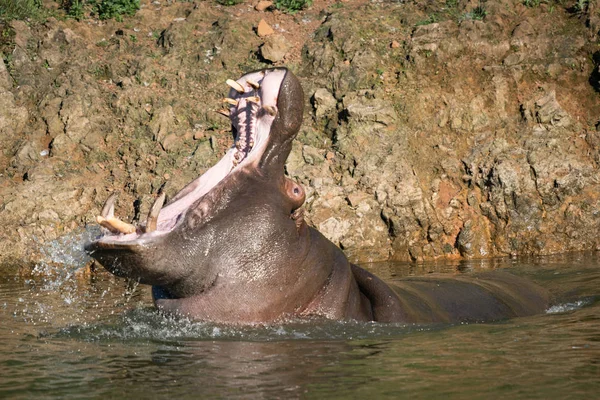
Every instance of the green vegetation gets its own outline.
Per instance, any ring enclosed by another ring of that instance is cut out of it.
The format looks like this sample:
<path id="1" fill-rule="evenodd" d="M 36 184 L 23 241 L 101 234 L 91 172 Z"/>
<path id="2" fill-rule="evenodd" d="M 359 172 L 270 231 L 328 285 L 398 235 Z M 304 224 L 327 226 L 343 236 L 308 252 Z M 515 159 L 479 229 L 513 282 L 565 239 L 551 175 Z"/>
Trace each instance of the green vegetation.
<path id="1" fill-rule="evenodd" d="M 484 19 L 487 14 L 487 12 L 484 7 L 480 5 L 475 8 L 470 12 L 464 13 L 461 19 L 464 20 L 476 20 L 480 21 Z"/>
<path id="2" fill-rule="evenodd" d="M 523 0 L 523 4 L 527 7 L 532 8 L 537 7 L 540 5 L 541 1 L 539 0 Z"/>
<path id="3" fill-rule="evenodd" d="M 95 6 L 99 18 L 102 20 L 110 19 L 113 18 L 118 21 L 122 21 L 123 15 L 134 15 L 136 11 L 140 8 L 140 0 L 104 0 Z"/>
<path id="4" fill-rule="evenodd" d="M 4 20 L 5 21 L 16 19 L 22 20 L 25 19 L 33 19 L 42 16 L 42 0 L 0 0 L 0 21 Z"/>
<path id="5" fill-rule="evenodd" d="M 220 4 L 226 6 L 231 6 L 242 3 L 245 0 L 216 0 L 218 4 Z"/>
<path id="6" fill-rule="evenodd" d="M 84 19 L 86 14 L 96 15 L 99 19 L 104 20 L 113 18 L 121 23 L 124 15 L 134 15 L 136 11 L 140 8 L 140 0 L 62 0 L 61 7 L 66 12 L 67 17 L 79 20 Z"/>
<path id="7" fill-rule="evenodd" d="M 438 22 L 439 21 L 438 17 L 439 18 L 437 14 L 432 14 L 425 19 L 420 21 L 415 24 L 417 26 L 427 25 Z"/>
<path id="8" fill-rule="evenodd" d="M 282 11 L 289 13 L 294 13 L 298 11 L 308 7 L 312 5 L 312 0 L 275 0 L 274 4 L 276 8 Z"/>
<path id="9" fill-rule="evenodd" d="M 445 5 L 432 13 L 426 18 L 417 22 L 415 26 L 428 25 L 434 23 L 450 20 L 453 20 L 459 22 L 467 20 L 475 20 L 482 21 L 488 14 L 482 2 L 470 12 L 461 12 L 459 8 L 459 4 L 458 0 L 446 0 Z M 523 0 L 531 2 L 537 1 L 538 2 L 542 0 Z"/>
<path id="10" fill-rule="evenodd" d="M 418 26 L 427 25 L 447 20 L 460 20 L 459 12 L 458 7 L 458 0 L 446 0 L 445 5 L 435 12 L 431 14 L 426 18 L 417 22 L 415 25 Z"/>
<path id="11" fill-rule="evenodd" d="M 68 17 L 75 19 L 79 21 L 83 19 L 85 14 L 84 5 L 84 0 L 65 0 L 61 3 L 61 7 L 66 11 Z"/>
<path id="12" fill-rule="evenodd" d="M 589 0 L 577 0 L 573 8 L 574 8 L 575 12 L 579 14 L 584 14 L 588 11 L 589 5 Z"/>
<path id="13" fill-rule="evenodd" d="M 105 80 L 113 78 L 112 77 L 112 72 L 110 66 L 107 64 L 98 64 L 92 67 L 87 71 L 97 79 Z"/>

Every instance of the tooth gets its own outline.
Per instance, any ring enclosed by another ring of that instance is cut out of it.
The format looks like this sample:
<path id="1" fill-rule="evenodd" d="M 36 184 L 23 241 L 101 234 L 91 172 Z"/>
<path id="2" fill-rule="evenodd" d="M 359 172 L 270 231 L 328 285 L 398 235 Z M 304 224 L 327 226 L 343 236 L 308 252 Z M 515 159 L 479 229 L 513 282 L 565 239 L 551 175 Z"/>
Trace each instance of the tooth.
<path id="1" fill-rule="evenodd" d="M 114 216 L 114 205 L 117 194 L 118 193 L 114 192 L 108 198 L 105 203 L 101 212 L 101 216 L 105 218 Z"/>
<path id="2" fill-rule="evenodd" d="M 240 142 L 239 141 L 235 143 L 235 148 L 236 146 L 237 150 L 241 150 L 242 146 Z"/>
<path id="3" fill-rule="evenodd" d="M 234 106 L 237 106 L 239 102 L 240 101 L 230 98 L 224 98 L 222 101 Z"/>
<path id="4" fill-rule="evenodd" d="M 259 89 L 260 88 L 260 84 L 250 79 L 246 79 L 246 83 L 247 83 L 255 89 Z"/>
<path id="5" fill-rule="evenodd" d="M 223 109 L 219 109 L 221 110 L 217 110 L 216 112 L 224 116 L 229 117 L 230 115 L 230 114 L 229 110 Z"/>
<path id="6" fill-rule="evenodd" d="M 251 96 L 246 98 L 247 101 L 250 102 L 254 103 L 259 104 L 260 100 L 261 99 L 257 96 Z"/>
<path id="7" fill-rule="evenodd" d="M 249 147 L 250 149 L 253 148 L 254 144 L 254 139 L 251 137 L 249 140 Z"/>
<path id="8" fill-rule="evenodd" d="M 227 79 L 226 84 L 240 93 L 245 93 L 244 87 L 242 85 L 235 81 L 231 79 Z"/>
<path id="9" fill-rule="evenodd" d="M 264 105 L 263 108 L 269 115 L 274 116 L 277 114 L 277 110 L 276 107 L 268 105 Z"/>
<path id="10" fill-rule="evenodd" d="M 164 203 L 166 195 L 163 191 L 156 199 L 153 204 L 149 212 L 147 219 L 145 231 L 147 233 L 153 232 L 157 229 L 157 225 L 158 217 Z"/>
<path id="11" fill-rule="evenodd" d="M 101 216 L 97 216 L 96 219 L 101 226 L 106 228 L 113 233 L 123 233 L 125 234 L 134 233 L 136 230 L 135 226 L 122 221 L 115 217 L 111 217 L 105 218 Z"/>

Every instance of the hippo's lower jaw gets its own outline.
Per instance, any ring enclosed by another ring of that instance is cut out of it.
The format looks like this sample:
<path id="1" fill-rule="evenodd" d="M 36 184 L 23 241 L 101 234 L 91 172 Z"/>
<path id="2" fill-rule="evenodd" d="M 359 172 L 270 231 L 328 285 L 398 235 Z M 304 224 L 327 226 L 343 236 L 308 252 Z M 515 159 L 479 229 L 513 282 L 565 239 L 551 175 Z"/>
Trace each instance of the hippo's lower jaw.
<path id="1" fill-rule="evenodd" d="M 151 208 L 145 224 L 135 226 L 122 221 L 114 216 L 115 193 L 108 198 L 97 221 L 102 228 L 103 236 L 85 248 L 92 253 L 97 250 L 149 244 L 161 236 L 168 234 L 186 218 L 186 213 L 193 208 L 207 213 L 214 203 L 208 194 L 237 171 L 249 166 L 257 167 L 269 144 L 271 126 L 278 112 L 277 102 L 280 88 L 287 72 L 285 69 L 272 69 L 250 73 L 235 81 L 229 79 L 227 83 L 231 88 L 229 97 L 222 100 L 229 106 L 229 110 L 223 109 L 218 111 L 231 118 L 235 143 L 220 161 L 206 172 L 181 190 L 164 209 L 165 194 L 160 193 Z"/>

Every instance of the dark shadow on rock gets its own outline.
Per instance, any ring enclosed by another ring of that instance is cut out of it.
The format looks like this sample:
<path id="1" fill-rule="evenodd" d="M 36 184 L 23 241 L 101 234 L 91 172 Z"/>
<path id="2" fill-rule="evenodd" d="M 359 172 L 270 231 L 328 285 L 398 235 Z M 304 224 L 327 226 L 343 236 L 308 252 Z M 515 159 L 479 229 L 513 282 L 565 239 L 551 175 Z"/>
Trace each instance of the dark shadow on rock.
<path id="1" fill-rule="evenodd" d="M 592 87 L 593 87 L 595 91 L 600 92 L 600 51 L 596 51 L 592 56 L 592 57 L 594 64 L 594 68 L 589 78 L 589 82 Z"/>

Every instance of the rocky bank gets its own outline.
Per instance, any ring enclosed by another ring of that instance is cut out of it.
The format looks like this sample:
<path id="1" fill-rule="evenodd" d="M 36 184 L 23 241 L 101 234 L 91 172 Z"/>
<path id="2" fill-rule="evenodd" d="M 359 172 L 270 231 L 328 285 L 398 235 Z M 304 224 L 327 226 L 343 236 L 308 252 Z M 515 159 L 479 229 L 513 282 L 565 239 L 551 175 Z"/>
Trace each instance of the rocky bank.
<path id="1" fill-rule="evenodd" d="M 12 21 L 1 23 L 0 106 L 0 260 L 36 261 L 44 243 L 91 225 L 110 192 L 120 191 L 117 214 L 127 221 L 144 217 L 161 185 L 170 196 L 220 158 L 231 142 L 228 121 L 215 112 L 227 90 L 224 82 L 247 71 L 273 65 L 287 65 L 303 80 L 306 97 L 305 121 L 287 165 L 287 173 L 307 189 L 307 220 L 345 251 L 352 261 L 403 260 L 542 254 L 600 249 L 600 126 L 600 2 L 560 2 L 484 1 L 316 1 L 309 9 L 290 15 L 269 8 L 260 12 L 249 2 L 227 8 L 211 1 L 176 2 L 144 1 L 136 15 L 119 22 L 84 18 L 81 22 L 64 18 L 59 12 L 42 22 Z"/>

